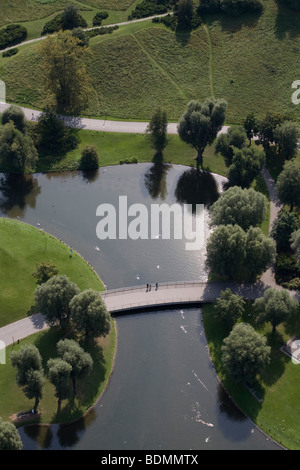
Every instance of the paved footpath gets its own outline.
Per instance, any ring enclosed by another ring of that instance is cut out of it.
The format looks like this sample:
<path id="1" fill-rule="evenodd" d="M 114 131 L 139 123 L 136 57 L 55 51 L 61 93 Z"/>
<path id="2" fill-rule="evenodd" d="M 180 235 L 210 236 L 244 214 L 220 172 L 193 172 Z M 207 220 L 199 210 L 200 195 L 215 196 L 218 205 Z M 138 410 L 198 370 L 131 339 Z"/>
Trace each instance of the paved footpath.
<path id="1" fill-rule="evenodd" d="M 138 121 L 134 122 L 130 121 L 114 121 L 103 119 L 82 118 L 66 116 L 60 116 L 65 122 L 68 127 L 79 129 L 108 132 L 133 133 L 140 134 L 144 134 L 148 125 L 148 122 L 142 122 Z M 36 121 L 42 113 L 42 111 L 21 107 L 27 120 L 31 120 Z M 170 134 L 177 134 L 177 129 L 178 123 L 169 123 L 166 131 Z M 12 104 L 9 103 L 5 103 L 0 101 L 0 114 Z M 224 126 L 220 132 L 226 132 L 229 126 Z"/>

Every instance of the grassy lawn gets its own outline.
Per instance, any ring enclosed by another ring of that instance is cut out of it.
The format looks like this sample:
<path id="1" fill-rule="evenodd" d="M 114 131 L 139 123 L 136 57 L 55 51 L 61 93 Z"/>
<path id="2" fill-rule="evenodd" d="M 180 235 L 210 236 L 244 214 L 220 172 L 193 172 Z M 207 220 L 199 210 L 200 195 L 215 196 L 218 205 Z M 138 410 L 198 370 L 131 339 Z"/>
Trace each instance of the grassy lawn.
<path id="1" fill-rule="evenodd" d="M 292 363 L 291 359 L 278 349 L 294 335 L 300 337 L 300 327 L 299 312 L 288 322 L 279 326 L 275 334 L 271 334 L 271 326 L 268 324 L 258 329 L 255 322 L 256 316 L 253 311 L 251 303 L 249 303 L 244 316 L 241 320 L 252 324 L 259 332 L 267 337 L 268 343 L 271 347 L 271 362 L 262 376 L 257 379 L 255 389 L 263 399 L 262 403 L 255 399 L 247 388 L 232 381 L 222 366 L 221 355 L 221 348 L 223 340 L 231 332 L 226 330 L 221 322 L 213 319 L 211 314 L 213 305 L 205 305 L 204 310 L 204 325 L 210 351 L 217 373 L 228 392 L 240 407 L 261 429 L 286 448 L 296 450 L 300 450 L 300 440 L 299 436 L 300 426 L 299 421 L 300 405 L 298 393 L 298 386 L 300 378 L 300 367 Z"/>
<path id="2" fill-rule="evenodd" d="M 19 221 L 0 218 L 0 236 L 1 240 L 0 259 L 1 270 L 0 275 L 1 290 L 0 297 L 1 312 L 0 319 L 0 327 L 24 317 L 33 311 L 34 300 L 33 294 L 37 284 L 32 276 L 35 265 L 42 260 L 55 263 L 58 267 L 60 274 L 65 274 L 83 290 L 89 288 L 97 290 L 103 290 L 103 286 L 99 278 L 81 256 L 74 252 L 71 258 L 69 248 L 53 237 L 37 229 Z M 39 408 L 41 415 L 37 419 L 41 422 L 64 422 L 73 420 L 83 415 L 88 408 L 95 402 L 101 393 L 106 383 L 112 368 L 116 341 L 116 335 L 113 319 L 111 333 L 105 338 L 98 338 L 95 343 L 81 344 L 93 356 L 94 366 L 92 374 L 79 384 L 78 395 L 75 400 L 70 394 L 70 399 L 63 401 L 61 411 L 57 413 L 57 400 L 54 394 L 54 388 L 46 378 L 43 396 Z M 16 384 L 16 371 L 11 365 L 9 357 L 10 352 L 17 349 L 26 344 L 35 344 L 42 355 L 45 374 L 47 374 L 46 364 L 48 359 L 57 355 L 56 344 L 63 337 L 60 328 L 52 328 L 23 339 L 17 344 L 8 346 L 6 350 L 6 365 L 1 367 L 0 382 L 1 393 L 0 410 L 0 416 L 5 420 L 10 418 L 16 413 L 29 410 L 33 405 L 32 401 L 27 399 L 20 388 Z"/>
<path id="3" fill-rule="evenodd" d="M 84 147 L 89 144 L 95 145 L 97 149 L 99 157 L 99 163 L 101 167 L 111 165 L 119 164 L 121 160 L 128 159 L 135 156 L 139 162 L 150 162 L 154 160 L 155 156 L 155 151 L 147 141 L 145 135 L 141 134 L 135 134 L 115 133 L 96 131 L 81 130 L 76 133 L 80 141 L 79 145 L 76 149 L 58 157 L 48 156 L 41 157 L 36 168 L 36 172 L 62 171 L 78 168 L 81 152 Z M 181 141 L 178 135 L 168 135 L 168 144 L 163 153 L 163 158 L 166 163 L 170 163 L 191 166 L 195 166 L 196 151 L 191 147 Z M 205 149 L 204 158 L 204 167 L 209 171 L 223 175 L 227 174 L 223 158 L 214 154 L 214 145 Z"/>
<path id="4" fill-rule="evenodd" d="M 105 289 L 98 277 L 81 256 L 73 252 L 71 258 L 69 248 L 55 238 L 36 228 L 15 220 L 0 218 L 0 237 L 1 241 L 0 254 L 0 282 L 1 286 L 0 297 L 1 312 L 0 317 L 0 327 L 25 317 L 29 314 L 34 312 L 34 291 L 37 286 L 36 281 L 32 274 L 35 270 L 36 264 L 42 261 L 55 263 L 59 269 L 59 274 L 65 274 L 83 290 L 89 288 L 100 290 Z"/>

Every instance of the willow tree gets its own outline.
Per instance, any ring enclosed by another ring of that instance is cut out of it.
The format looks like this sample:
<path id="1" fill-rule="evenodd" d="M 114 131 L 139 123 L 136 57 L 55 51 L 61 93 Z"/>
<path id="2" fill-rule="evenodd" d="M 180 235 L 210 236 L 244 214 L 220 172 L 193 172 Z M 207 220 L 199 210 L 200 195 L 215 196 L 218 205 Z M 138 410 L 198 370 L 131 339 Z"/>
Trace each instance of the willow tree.
<path id="1" fill-rule="evenodd" d="M 225 117 L 227 105 L 226 100 L 210 98 L 202 102 L 194 100 L 190 101 L 178 124 L 178 133 L 181 139 L 188 144 L 192 145 L 197 151 L 196 163 L 198 169 L 200 165 L 203 170 L 203 153 L 207 145 L 211 145 L 216 138 L 218 133 L 221 129 L 225 121 Z"/>
<path id="2" fill-rule="evenodd" d="M 48 104 L 54 107 L 57 112 L 62 113 L 76 114 L 83 110 L 87 105 L 91 89 L 90 82 L 90 78 L 87 72 L 85 60 L 90 53 L 88 47 L 80 45 L 80 40 L 73 35 L 72 32 L 68 31 L 61 31 L 55 36 L 49 37 L 43 41 L 41 46 L 42 66 L 44 73 L 44 86 Z"/>

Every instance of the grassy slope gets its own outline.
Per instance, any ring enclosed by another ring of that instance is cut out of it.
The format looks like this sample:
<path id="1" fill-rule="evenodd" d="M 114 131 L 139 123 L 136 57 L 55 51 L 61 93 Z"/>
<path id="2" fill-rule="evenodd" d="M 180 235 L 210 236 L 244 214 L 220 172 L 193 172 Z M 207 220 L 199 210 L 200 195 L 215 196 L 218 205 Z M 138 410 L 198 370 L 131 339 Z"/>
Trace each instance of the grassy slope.
<path id="1" fill-rule="evenodd" d="M 155 107 L 159 104 L 166 108 L 170 120 L 177 120 L 190 99 L 202 99 L 213 94 L 228 99 L 227 123 L 241 122 L 250 111 L 262 116 L 267 110 L 291 114 L 295 119 L 299 119 L 299 108 L 291 102 L 291 83 L 298 78 L 300 42 L 300 13 L 293 13 L 277 5 L 274 0 L 264 0 L 265 9 L 261 16 L 245 16 L 241 19 L 214 16 L 205 18 L 206 24 L 184 39 L 167 29 L 149 22 L 123 27 L 111 35 L 91 39 L 94 58 L 88 65 L 95 91 L 91 104 L 85 115 L 102 116 L 106 108 L 110 117 L 129 119 L 148 119 Z M 22 48 L 18 55 L 5 59 L 0 58 L 0 76 L 7 84 L 7 101 L 39 107 L 43 107 L 43 93 L 41 86 L 43 82 L 37 50 L 37 44 Z"/>
<path id="2" fill-rule="evenodd" d="M 81 290 L 88 288 L 103 290 L 103 286 L 99 279 L 90 266 L 77 253 L 70 257 L 70 252 L 68 247 L 49 235 L 33 227 L 14 220 L 0 218 L 0 237 L 1 241 L 0 254 L 0 282 L 1 286 L 0 297 L 1 312 L 0 319 L 0 327 L 22 318 L 33 311 L 34 301 L 33 293 L 37 285 L 32 274 L 37 263 L 43 261 L 55 263 L 59 269 L 59 274 L 65 274 L 78 285 Z"/>

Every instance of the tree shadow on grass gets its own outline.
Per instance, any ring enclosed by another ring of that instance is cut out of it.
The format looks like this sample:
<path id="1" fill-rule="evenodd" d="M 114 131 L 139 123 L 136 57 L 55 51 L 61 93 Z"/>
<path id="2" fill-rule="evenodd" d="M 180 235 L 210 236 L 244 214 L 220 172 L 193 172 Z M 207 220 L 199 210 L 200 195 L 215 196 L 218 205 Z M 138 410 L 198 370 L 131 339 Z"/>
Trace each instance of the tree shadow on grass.
<path id="1" fill-rule="evenodd" d="M 274 385 L 281 377 L 284 373 L 287 364 L 291 359 L 279 349 L 284 345 L 284 340 L 282 334 L 276 330 L 275 333 L 269 332 L 265 335 L 267 339 L 267 343 L 271 348 L 271 359 L 270 363 L 266 368 L 261 377 L 262 383 L 268 386 Z"/>
<path id="2" fill-rule="evenodd" d="M 222 12 L 217 12 L 213 14 L 206 14 L 202 15 L 204 23 L 209 26 L 215 23 L 219 23 L 223 31 L 234 34 L 239 31 L 244 27 L 251 28 L 255 28 L 263 12 L 251 13 L 245 13 L 238 16 L 231 16 L 226 14 Z"/>
<path id="3" fill-rule="evenodd" d="M 289 8 L 284 5 L 281 0 L 276 0 L 277 8 L 278 8 L 276 20 L 275 25 L 275 34 L 276 38 L 282 40 L 287 37 L 292 38 L 297 38 L 300 34 L 300 11 L 296 11 Z M 300 53 L 299 49 L 295 44 L 294 49 L 294 53 Z"/>

